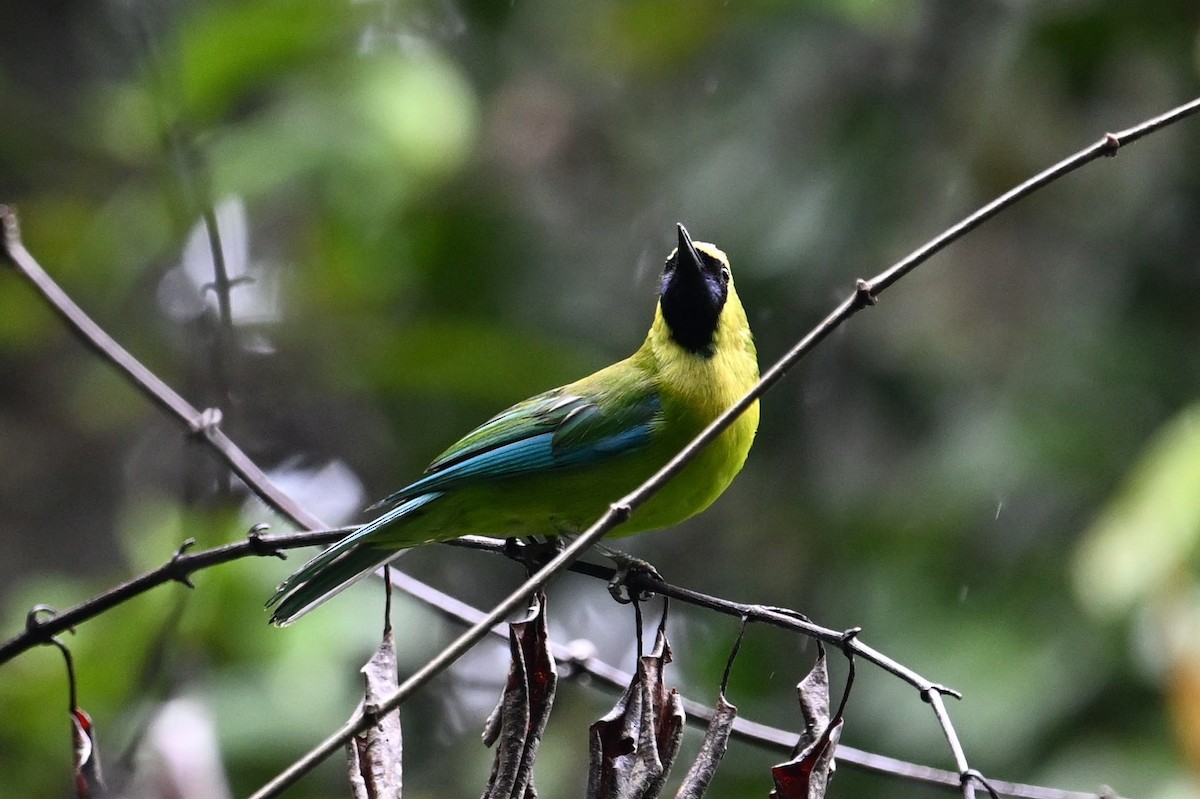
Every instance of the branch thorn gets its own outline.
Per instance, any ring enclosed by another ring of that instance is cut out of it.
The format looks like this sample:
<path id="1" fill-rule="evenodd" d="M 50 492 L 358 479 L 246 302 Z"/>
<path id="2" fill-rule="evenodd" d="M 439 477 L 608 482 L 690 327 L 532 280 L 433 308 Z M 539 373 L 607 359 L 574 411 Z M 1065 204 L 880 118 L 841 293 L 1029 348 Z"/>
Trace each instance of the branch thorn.
<path id="1" fill-rule="evenodd" d="M 990 784 L 980 771 L 974 768 L 968 768 L 960 774 L 961 784 L 964 786 L 973 781 L 981 785 L 993 799 L 1000 799 L 999 793 Z"/>
<path id="2" fill-rule="evenodd" d="M 846 629 L 842 633 L 839 645 L 847 657 L 853 657 L 853 651 L 852 644 L 862 632 L 862 627 L 857 626 Z"/>
<path id="3" fill-rule="evenodd" d="M 867 281 L 861 278 L 856 281 L 855 304 L 860 307 L 874 306 L 877 302 L 877 298 L 872 285 Z"/>
<path id="4" fill-rule="evenodd" d="M 1110 133 L 1106 133 L 1104 137 L 1104 155 L 1108 157 L 1114 157 L 1122 145 L 1120 138 L 1116 134 Z"/>
<path id="5" fill-rule="evenodd" d="M 58 616 L 58 610 L 47 604 L 37 604 L 28 611 L 25 625 L 27 633 L 32 635 L 37 634 L 40 628 L 45 621 L 49 621 Z M 51 641 L 53 637 L 46 637 L 43 643 L 47 643 Z M 40 619 L 38 614 L 46 614 L 46 619 Z M 73 634 L 75 629 L 69 628 Z"/>
<path id="6" fill-rule="evenodd" d="M 247 541 L 252 551 L 259 556 L 273 556 L 283 560 L 287 560 L 287 555 L 284 551 L 277 547 L 272 546 L 263 541 L 263 533 L 270 529 L 270 525 L 266 523 L 260 523 L 254 525 L 249 531 L 247 535 Z"/>
<path id="7" fill-rule="evenodd" d="M 930 703 L 930 696 L 934 694 L 939 694 L 945 696 L 949 696 L 959 700 L 963 700 L 963 694 L 959 691 L 940 684 L 932 684 L 921 691 L 921 696 L 924 701 Z"/>
<path id="8" fill-rule="evenodd" d="M 196 544 L 196 538 L 188 537 L 180 546 L 172 556 L 168 566 L 171 572 L 172 579 L 183 584 L 189 588 L 194 589 L 195 586 L 186 570 L 180 568 L 180 560 L 185 555 L 186 551 Z"/>
<path id="9" fill-rule="evenodd" d="M 610 505 L 610 511 L 613 515 L 617 523 L 622 523 L 629 519 L 632 513 L 632 506 L 627 502 L 623 500 Z"/>
<path id="10" fill-rule="evenodd" d="M 242 275 L 237 277 L 232 278 L 227 281 L 227 287 L 232 288 L 240 285 L 255 284 L 255 278 L 247 275 Z M 222 288 L 215 282 L 210 281 L 201 285 L 201 291 L 205 293 L 210 292 L 217 294 Z"/>

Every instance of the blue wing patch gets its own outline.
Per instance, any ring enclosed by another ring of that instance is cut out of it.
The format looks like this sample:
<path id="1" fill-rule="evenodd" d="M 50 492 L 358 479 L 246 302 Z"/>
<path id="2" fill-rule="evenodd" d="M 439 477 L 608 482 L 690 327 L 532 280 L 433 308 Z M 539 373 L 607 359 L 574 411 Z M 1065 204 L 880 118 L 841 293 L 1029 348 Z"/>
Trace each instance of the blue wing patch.
<path id="1" fill-rule="evenodd" d="M 569 395 L 556 391 L 535 397 L 500 414 L 465 437 L 434 461 L 425 477 L 397 491 L 373 507 L 391 505 L 429 493 L 450 490 L 463 485 L 590 463 L 637 449 L 648 442 L 661 416 L 661 405 L 656 395 L 646 394 L 634 403 L 622 403 L 616 410 L 607 410 L 589 398 Z"/>

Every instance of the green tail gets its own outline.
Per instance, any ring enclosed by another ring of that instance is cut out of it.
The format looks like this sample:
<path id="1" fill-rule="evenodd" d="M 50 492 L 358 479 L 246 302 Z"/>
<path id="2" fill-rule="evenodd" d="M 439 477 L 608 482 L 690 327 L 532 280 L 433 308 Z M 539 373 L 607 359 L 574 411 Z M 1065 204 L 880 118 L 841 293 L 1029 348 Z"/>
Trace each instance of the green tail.
<path id="1" fill-rule="evenodd" d="M 267 603 L 267 607 L 275 606 L 270 622 L 277 626 L 285 626 L 380 567 L 398 555 L 403 550 L 376 548 L 366 543 L 357 535 L 352 535 L 319 554 L 283 582 Z"/>
<path id="2" fill-rule="evenodd" d="M 441 496 L 441 492 L 433 492 L 410 499 L 365 525 L 314 557 L 284 581 L 266 604 L 268 608 L 276 606 L 269 622 L 277 626 L 287 625 L 399 555 L 409 545 L 392 543 L 374 546 L 371 540 L 377 532 L 396 524 L 418 512 L 423 506 Z"/>

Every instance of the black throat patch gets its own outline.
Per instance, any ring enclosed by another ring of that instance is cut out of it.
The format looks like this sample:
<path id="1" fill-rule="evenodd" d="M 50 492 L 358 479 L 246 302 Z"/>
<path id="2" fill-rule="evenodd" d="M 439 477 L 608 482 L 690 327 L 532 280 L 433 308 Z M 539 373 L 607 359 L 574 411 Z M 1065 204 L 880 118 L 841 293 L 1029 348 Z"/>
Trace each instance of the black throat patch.
<path id="1" fill-rule="evenodd" d="M 715 353 L 715 339 L 720 320 L 720 316 L 728 295 L 728 269 L 720 260 L 695 248 L 685 230 L 680 225 L 680 245 L 668 260 L 663 271 L 660 306 L 672 339 L 687 352 L 709 358 Z"/>

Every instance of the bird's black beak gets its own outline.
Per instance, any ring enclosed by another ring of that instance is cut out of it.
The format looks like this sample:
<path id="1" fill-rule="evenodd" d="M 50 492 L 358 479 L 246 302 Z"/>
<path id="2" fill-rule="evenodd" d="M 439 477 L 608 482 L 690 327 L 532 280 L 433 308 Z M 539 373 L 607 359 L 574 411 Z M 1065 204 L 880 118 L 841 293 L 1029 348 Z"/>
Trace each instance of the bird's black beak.
<path id="1" fill-rule="evenodd" d="M 714 338 L 723 306 L 727 296 L 727 275 L 718 259 L 707 252 L 702 253 L 696 247 L 683 224 L 677 224 L 678 247 L 668 260 L 664 271 L 660 299 L 660 307 L 674 341 L 690 353 L 710 357 L 714 351 Z"/>
<path id="2" fill-rule="evenodd" d="M 677 255 L 677 268 L 693 270 L 698 273 L 703 270 L 703 263 L 699 254 L 696 250 L 688 232 L 682 223 L 677 223 L 678 242 Z"/>

